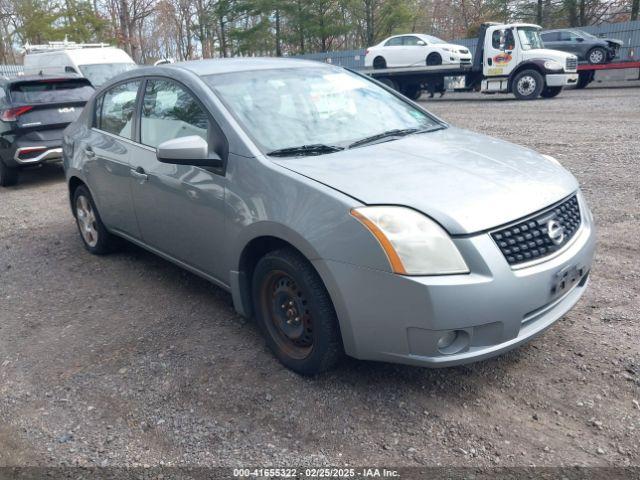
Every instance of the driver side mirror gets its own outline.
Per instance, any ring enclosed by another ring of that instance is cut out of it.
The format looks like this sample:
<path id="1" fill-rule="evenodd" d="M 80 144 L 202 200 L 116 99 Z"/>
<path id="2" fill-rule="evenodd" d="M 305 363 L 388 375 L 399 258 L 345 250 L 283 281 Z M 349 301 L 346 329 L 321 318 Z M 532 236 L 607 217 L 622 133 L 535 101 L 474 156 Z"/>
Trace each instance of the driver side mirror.
<path id="1" fill-rule="evenodd" d="M 584 42 L 584 39 L 581 37 L 576 37 L 575 41 L 576 40 L 578 42 Z"/>
<path id="2" fill-rule="evenodd" d="M 418 46 L 425 46 L 427 45 L 426 42 L 422 41 L 423 40 L 418 40 L 417 43 Z"/>
<path id="3" fill-rule="evenodd" d="M 158 146 L 156 155 L 159 162 L 171 164 L 218 168 L 223 166 L 223 162 L 220 156 L 214 152 L 210 153 L 208 143 L 202 137 L 195 135 L 168 140 L 162 143 Z"/>

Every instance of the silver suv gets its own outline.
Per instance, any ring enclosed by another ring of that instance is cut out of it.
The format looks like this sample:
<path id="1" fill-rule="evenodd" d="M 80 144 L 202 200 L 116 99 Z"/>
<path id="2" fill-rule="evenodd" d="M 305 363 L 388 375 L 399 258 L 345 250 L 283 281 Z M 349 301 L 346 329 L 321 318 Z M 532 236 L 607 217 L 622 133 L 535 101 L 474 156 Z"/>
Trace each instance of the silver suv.
<path id="1" fill-rule="evenodd" d="M 95 255 L 113 251 L 123 237 L 230 291 L 236 309 L 242 315 L 255 318 L 273 352 L 284 365 L 301 374 L 314 374 L 332 367 L 346 354 L 357 358 L 429 366 L 454 365 L 486 358 L 517 346 L 549 327 L 572 307 L 585 291 L 595 246 L 593 218 L 575 179 L 554 159 L 505 142 L 449 126 L 414 103 L 374 81 L 343 69 L 314 62 L 277 59 L 233 59 L 192 62 L 133 70 L 112 80 L 90 100 L 79 119 L 66 130 L 63 151 L 72 209 L 85 247 Z"/>

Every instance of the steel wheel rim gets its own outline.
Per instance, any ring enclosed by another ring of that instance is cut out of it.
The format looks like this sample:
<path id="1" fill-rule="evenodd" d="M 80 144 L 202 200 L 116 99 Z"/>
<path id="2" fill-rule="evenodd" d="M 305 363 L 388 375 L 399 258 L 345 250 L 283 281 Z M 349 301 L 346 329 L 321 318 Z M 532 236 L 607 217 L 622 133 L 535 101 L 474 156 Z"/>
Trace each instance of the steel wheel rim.
<path id="1" fill-rule="evenodd" d="M 290 275 L 283 271 L 272 271 L 263 282 L 261 289 L 261 305 L 265 320 L 265 324 L 271 336 L 282 350 L 290 357 L 298 359 L 303 359 L 309 356 L 313 349 L 313 323 L 309 303 L 304 292 Z"/>
<path id="2" fill-rule="evenodd" d="M 594 50 L 590 55 L 590 61 L 593 63 L 601 63 L 604 57 L 602 51 L 598 50 Z"/>
<path id="3" fill-rule="evenodd" d="M 76 215 L 79 229 L 82 237 L 86 244 L 91 247 L 96 247 L 98 240 L 98 234 L 96 222 L 96 217 L 90 201 L 83 195 L 79 195 L 76 201 Z"/>
<path id="4" fill-rule="evenodd" d="M 529 75 L 520 78 L 517 83 L 517 88 L 519 93 L 524 96 L 528 96 L 534 93 L 536 89 L 537 85 L 536 79 Z"/>

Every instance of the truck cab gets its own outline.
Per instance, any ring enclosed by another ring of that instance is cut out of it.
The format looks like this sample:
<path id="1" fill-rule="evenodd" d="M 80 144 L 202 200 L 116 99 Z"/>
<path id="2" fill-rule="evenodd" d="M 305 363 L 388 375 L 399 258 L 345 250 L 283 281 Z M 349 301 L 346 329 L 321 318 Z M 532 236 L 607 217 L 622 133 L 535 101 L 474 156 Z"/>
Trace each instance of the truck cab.
<path id="1" fill-rule="evenodd" d="M 476 82 L 481 76 L 480 90 L 485 93 L 512 93 L 519 99 L 527 100 L 539 97 L 550 98 L 559 94 L 564 86 L 576 84 L 578 79 L 577 68 L 577 56 L 568 53 L 554 50 L 545 49 L 540 36 L 541 27 L 533 24 L 516 23 L 514 24 L 483 24 L 479 37 L 479 51 L 476 52 L 474 70 Z M 482 66 L 478 65 L 478 61 L 482 61 Z"/>

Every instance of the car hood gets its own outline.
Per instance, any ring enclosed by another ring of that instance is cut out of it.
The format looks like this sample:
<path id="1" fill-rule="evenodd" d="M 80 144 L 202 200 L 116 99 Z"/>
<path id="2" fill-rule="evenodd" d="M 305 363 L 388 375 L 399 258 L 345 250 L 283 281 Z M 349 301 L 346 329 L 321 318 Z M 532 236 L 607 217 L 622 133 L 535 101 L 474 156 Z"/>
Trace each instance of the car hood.
<path id="1" fill-rule="evenodd" d="M 558 50 L 548 49 L 531 49 L 531 50 L 522 51 L 524 58 L 529 59 L 554 60 L 559 61 L 564 65 L 567 58 L 575 57 L 575 55 L 573 54 Z"/>
<path id="2" fill-rule="evenodd" d="M 611 38 L 601 38 L 601 40 L 603 40 L 608 43 L 611 44 L 617 45 L 618 47 L 622 47 L 624 44 L 624 42 L 620 40 Z"/>
<path id="3" fill-rule="evenodd" d="M 412 135 L 396 140 L 320 156 L 271 159 L 277 164 L 342 192 L 365 204 L 404 205 L 420 211 L 434 219 L 452 234 L 469 234 L 489 229 L 510 222 L 547 207 L 576 191 L 578 187 L 577 181 L 568 171 L 534 151 L 482 135 L 455 128 L 448 128 L 435 132 Z"/>
<path id="4" fill-rule="evenodd" d="M 440 44 L 431 44 L 430 46 L 438 49 L 447 48 L 452 50 L 456 52 L 463 49 L 468 51 L 470 50 L 466 47 L 461 45 L 453 44 L 447 44 L 441 43 L 443 44 L 438 43 Z"/>

